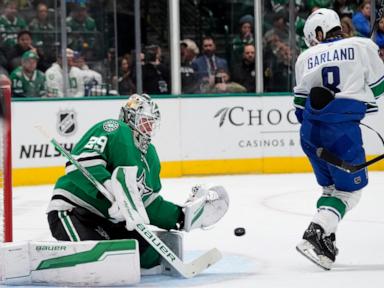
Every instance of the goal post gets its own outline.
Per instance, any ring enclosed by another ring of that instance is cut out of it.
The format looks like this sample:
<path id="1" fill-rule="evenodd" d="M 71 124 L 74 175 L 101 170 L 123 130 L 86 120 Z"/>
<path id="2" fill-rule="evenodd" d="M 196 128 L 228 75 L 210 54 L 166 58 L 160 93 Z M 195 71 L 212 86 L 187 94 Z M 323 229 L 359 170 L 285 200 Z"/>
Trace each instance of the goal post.
<path id="1" fill-rule="evenodd" d="M 0 242 L 12 242 L 12 178 L 11 149 L 11 81 L 4 75 L 0 75 Z"/>

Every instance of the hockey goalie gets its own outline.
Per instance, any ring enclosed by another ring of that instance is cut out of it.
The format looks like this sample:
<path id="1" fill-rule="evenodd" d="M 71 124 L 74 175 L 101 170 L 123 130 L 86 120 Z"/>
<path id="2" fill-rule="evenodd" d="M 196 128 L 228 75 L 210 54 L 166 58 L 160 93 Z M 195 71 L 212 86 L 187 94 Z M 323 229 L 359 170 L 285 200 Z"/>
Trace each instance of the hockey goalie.
<path id="1" fill-rule="evenodd" d="M 0 248 L 0 280 L 4 283 L 43 283 L 63 285 L 93 286 L 124 285 L 140 282 L 141 273 L 152 271 L 165 272 L 174 269 L 183 272 L 181 265 L 172 263 L 177 258 L 182 258 L 182 231 L 188 232 L 194 229 L 208 227 L 219 221 L 228 210 L 229 200 L 226 190 L 221 185 L 208 188 L 196 185 L 182 206 L 163 199 L 159 194 L 161 189 L 160 172 L 160 162 L 155 148 L 151 142 L 152 137 L 159 126 L 160 114 L 157 104 L 146 94 L 133 94 L 121 109 L 118 120 L 108 119 L 96 124 L 87 131 L 75 146 L 71 153 L 76 162 L 67 161 L 64 176 L 60 177 L 56 183 L 47 211 L 48 224 L 52 235 L 58 242 L 36 242 L 5 244 Z M 107 197 L 84 174 L 88 173 L 105 189 L 111 197 Z M 163 230 L 157 233 L 147 230 L 139 231 L 138 227 L 146 227 L 150 225 Z M 175 259 L 163 261 L 167 252 L 163 253 L 168 247 L 172 250 L 168 254 L 176 253 Z M 161 239 L 166 244 L 159 248 L 157 239 Z M 195 265 L 205 264 L 200 259 Z M 81 171 L 80 166 L 85 168 L 87 172 Z"/>

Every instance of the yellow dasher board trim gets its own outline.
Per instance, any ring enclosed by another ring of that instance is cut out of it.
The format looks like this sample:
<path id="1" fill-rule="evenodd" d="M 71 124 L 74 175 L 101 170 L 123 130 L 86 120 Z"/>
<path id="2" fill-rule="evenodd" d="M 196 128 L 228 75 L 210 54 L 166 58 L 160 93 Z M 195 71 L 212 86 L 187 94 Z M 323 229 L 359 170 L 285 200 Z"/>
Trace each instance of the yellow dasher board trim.
<path id="1" fill-rule="evenodd" d="M 303 173 L 312 171 L 309 161 L 304 157 L 266 157 L 268 158 L 246 159 L 205 160 L 162 162 L 161 177 L 166 178 L 170 178 L 186 176 L 198 176 L 234 174 L 281 173 Z M 37 168 L 19 168 L 13 169 L 13 186 L 32 185 L 38 185 L 51 184 L 55 183 L 57 179 L 65 173 L 64 167 L 41 167 Z M 369 167 L 370 171 L 384 171 L 384 160 Z M 367 160 L 371 159 L 377 155 L 367 156 Z"/>

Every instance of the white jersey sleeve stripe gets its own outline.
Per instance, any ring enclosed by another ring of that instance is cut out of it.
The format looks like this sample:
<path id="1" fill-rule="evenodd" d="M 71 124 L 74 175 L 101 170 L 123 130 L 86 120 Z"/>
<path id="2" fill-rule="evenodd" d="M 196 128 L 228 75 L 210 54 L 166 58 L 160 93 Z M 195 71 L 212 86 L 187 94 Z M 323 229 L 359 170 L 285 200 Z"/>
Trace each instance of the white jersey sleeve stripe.
<path id="1" fill-rule="evenodd" d="M 371 87 L 375 86 L 383 82 L 384 78 L 384 74 L 382 77 L 373 83 L 369 84 L 370 88 Z"/>

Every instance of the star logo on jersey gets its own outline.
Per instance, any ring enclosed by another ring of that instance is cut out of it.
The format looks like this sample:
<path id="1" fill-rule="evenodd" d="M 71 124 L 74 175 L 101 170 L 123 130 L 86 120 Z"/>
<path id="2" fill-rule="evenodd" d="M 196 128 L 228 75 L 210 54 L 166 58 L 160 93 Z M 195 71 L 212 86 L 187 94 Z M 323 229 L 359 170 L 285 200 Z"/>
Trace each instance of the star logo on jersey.
<path id="1" fill-rule="evenodd" d="M 107 132 L 112 132 L 119 128 L 119 123 L 117 121 L 113 120 L 109 120 L 104 123 L 103 124 L 103 129 Z"/>
<path id="2" fill-rule="evenodd" d="M 137 178 L 137 185 L 139 192 L 141 195 L 141 197 L 147 196 L 151 194 L 152 194 L 153 190 L 151 187 L 147 186 L 145 179 L 145 171 L 143 171 L 141 175 Z"/>
<path id="3" fill-rule="evenodd" d="M 76 132 L 77 128 L 76 114 L 75 111 L 71 110 L 62 110 L 58 112 L 57 123 L 57 129 L 60 135 L 64 136 L 68 136 L 72 135 Z"/>

